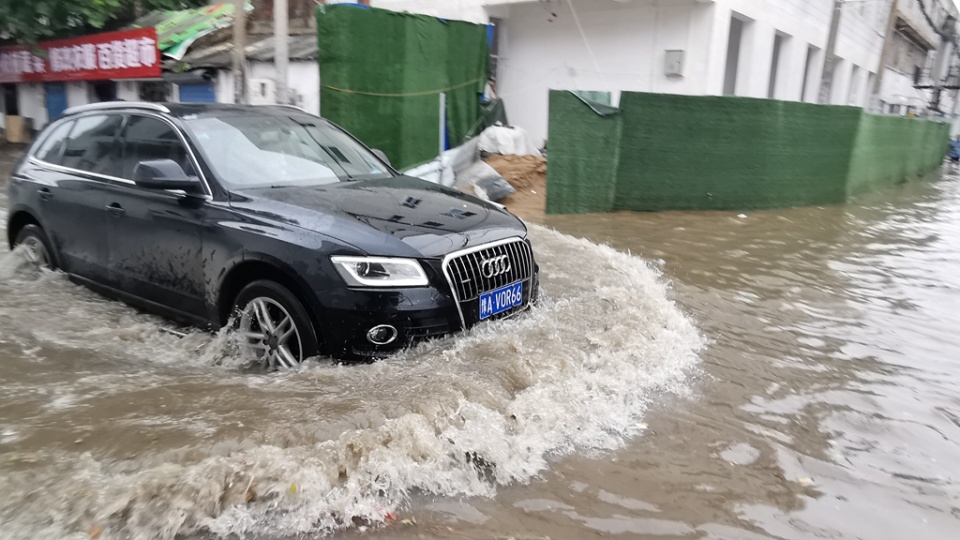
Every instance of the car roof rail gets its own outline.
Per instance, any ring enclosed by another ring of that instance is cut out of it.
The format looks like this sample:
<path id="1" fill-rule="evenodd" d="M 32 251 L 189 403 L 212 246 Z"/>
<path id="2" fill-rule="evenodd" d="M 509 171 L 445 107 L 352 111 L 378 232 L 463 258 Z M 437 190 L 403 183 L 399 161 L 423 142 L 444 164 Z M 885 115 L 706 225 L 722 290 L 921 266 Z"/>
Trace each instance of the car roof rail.
<path id="1" fill-rule="evenodd" d="M 289 104 L 285 104 L 279 103 L 281 104 L 263 104 L 257 106 L 270 107 L 279 107 L 283 108 L 294 109 L 301 112 L 308 112 L 301 107 L 295 105 Z"/>
<path id="2" fill-rule="evenodd" d="M 170 114 L 170 110 L 165 106 L 159 103 L 143 102 L 117 101 L 94 103 L 72 107 L 65 110 L 63 115 L 70 115 L 83 112 L 100 110 L 123 109 L 140 109 L 151 110 Z"/>

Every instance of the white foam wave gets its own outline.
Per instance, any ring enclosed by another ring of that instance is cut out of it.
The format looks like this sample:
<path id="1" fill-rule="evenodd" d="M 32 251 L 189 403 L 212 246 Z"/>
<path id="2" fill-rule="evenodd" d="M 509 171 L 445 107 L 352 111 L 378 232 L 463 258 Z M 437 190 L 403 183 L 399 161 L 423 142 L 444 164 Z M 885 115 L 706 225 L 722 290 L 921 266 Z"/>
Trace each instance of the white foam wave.
<path id="1" fill-rule="evenodd" d="M 162 538 L 205 530 L 220 535 L 269 532 L 278 535 L 332 530 L 360 522 L 379 522 L 419 491 L 442 496 L 493 496 L 497 485 L 528 481 L 546 468 L 551 457 L 589 449 L 612 449 L 642 430 L 641 419 L 650 402 L 667 392 L 680 392 L 702 342 L 697 330 L 671 300 L 658 272 L 638 258 L 536 226 L 530 230 L 543 272 L 543 303 L 524 317 L 482 325 L 467 334 L 429 343 L 373 366 L 342 367 L 319 362 L 295 371 L 264 375 L 240 374 L 218 356 L 222 338 L 188 336 L 188 343 L 156 332 L 160 320 L 99 300 L 52 276 L 39 288 L 24 284 L 18 295 L 38 297 L 42 288 L 62 302 L 85 301 L 86 327 L 32 328 L 31 341 L 85 347 L 136 364 L 136 370 L 164 367 L 161 379 L 171 381 L 181 372 L 209 382 L 211 388 L 227 384 L 245 400 L 261 400 L 265 410 L 279 410 L 265 431 L 236 438 L 207 438 L 184 447 L 123 460 L 105 458 L 93 452 L 50 450 L 35 464 L 0 473 L 0 491 L 10 495 L 0 500 L 0 528 L 13 538 L 60 538 L 102 529 L 102 538 Z M 229 417 L 230 411 L 210 408 L 202 420 L 211 430 Z M 136 377 L 97 378 L 117 391 L 137 383 Z M 0 315 L 25 302 L 2 300 Z M 59 381 L 63 386 L 86 385 L 88 381 Z M 143 421 L 157 423 L 155 414 Z"/>

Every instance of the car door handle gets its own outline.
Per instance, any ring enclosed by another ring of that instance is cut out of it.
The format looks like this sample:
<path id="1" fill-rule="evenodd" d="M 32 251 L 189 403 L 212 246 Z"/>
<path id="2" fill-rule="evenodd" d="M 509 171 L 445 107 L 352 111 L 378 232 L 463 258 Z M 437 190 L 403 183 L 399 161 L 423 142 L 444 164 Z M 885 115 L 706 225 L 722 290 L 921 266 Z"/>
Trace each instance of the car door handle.
<path id="1" fill-rule="evenodd" d="M 108 205 L 107 204 L 106 208 L 111 214 L 117 217 L 122 216 L 125 212 L 122 206 L 118 203 L 112 203 Z"/>
<path id="2" fill-rule="evenodd" d="M 48 188 L 40 188 L 38 191 L 40 200 L 41 202 L 50 200 L 53 196 L 52 191 Z"/>

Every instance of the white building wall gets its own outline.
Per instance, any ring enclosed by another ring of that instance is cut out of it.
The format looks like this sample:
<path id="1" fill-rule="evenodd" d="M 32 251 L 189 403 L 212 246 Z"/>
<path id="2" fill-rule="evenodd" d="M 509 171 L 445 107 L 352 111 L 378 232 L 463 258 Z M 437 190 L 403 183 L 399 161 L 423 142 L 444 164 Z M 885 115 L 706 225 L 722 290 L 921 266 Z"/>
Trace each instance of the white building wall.
<path id="1" fill-rule="evenodd" d="M 297 92 L 299 99 L 297 106 L 312 114 L 320 114 L 320 81 L 319 66 L 316 61 L 291 61 L 288 68 L 288 86 Z M 235 103 L 234 96 L 234 80 L 231 70 L 218 70 L 214 79 L 214 86 L 217 103 Z M 252 62 L 248 65 L 247 80 L 258 79 L 268 79 L 275 80 L 276 72 L 274 63 Z"/>
<path id="2" fill-rule="evenodd" d="M 709 93 L 708 83 L 713 72 L 709 41 L 702 38 L 713 33 L 712 6 L 690 2 L 658 6 L 648 2 L 625 4 L 609 2 L 576 9 L 586 40 L 581 35 L 575 18 L 567 5 L 552 5 L 549 11 L 539 4 L 511 5 L 500 29 L 500 56 L 497 86 L 498 94 L 504 99 L 511 122 L 528 130 L 536 144 L 546 139 L 549 89 L 556 89 L 618 92 L 622 90 L 685 94 Z M 665 75 L 665 55 L 667 50 L 684 50 L 683 76 Z"/>
<path id="3" fill-rule="evenodd" d="M 927 91 L 915 89 L 912 76 L 897 71 L 893 69 L 887 68 L 882 79 L 880 95 L 885 103 L 883 113 L 890 113 L 889 105 L 900 105 L 899 115 L 907 114 L 907 107 L 912 107 L 914 112 L 918 112 L 927 106 L 929 95 Z"/>
<path id="4" fill-rule="evenodd" d="M 485 6 L 512 2 L 501 2 L 486 0 L 371 0 L 371 6 L 378 8 L 401 12 L 407 12 L 434 16 L 444 18 L 462 20 L 476 23 L 485 24 L 489 22 L 489 15 Z M 354 0 L 344 0 L 342 1 L 328 1 L 327 4 L 352 2 Z"/>
<path id="5" fill-rule="evenodd" d="M 315 61 L 309 62 L 299 61 L 297 62 L 290 62 L 288 74 L 290 87 L 296 90 L 300 94 L 298 106 L 312 114 L 320 114 L 320 75 L 319 64 Z"/>
<path id="6" fill-rule="evenodd" d="M 794 36 L 783 34 L 775 89 L 773 98 L 781 100 L 799 101 L 802 96 L 804 74 L 807 52 L 809 44 Z"/>
<path id="7" fill-rule="evenodd" d="M 66 85 L 67 103 L 68 107 L 74 107 L 90 103 L 90 89 L 88 83 L 84 81 L 67 82 Z"/>
<path id="8" fill-rule="evenodd" d="M 32 129 L 38 130 L 45 126 L 48 121 L 48 117 L 46 109 L 44 88 L 42 83 L 19 83 L 18 88 L 19 112 L 21 117 L 32 119 Z"/>
<path id="9" fill-rule="evenodd" d="M 546 138 L 549 89 L 612 91 L 626 90 L 698 95 L 721 95 L 723 90 L 731 16 L 745 21 L 735 93 L 742 96 L 764 98 L 768 96 L 775 36 L 779 32 L 783 37 L 774 95 L 776 99 L 801 100 L 809 46 L 818 49 L 807 78 L 806 101 L 817 102 L 834 0 L 633 0 L 629 2 L 572 0 L 586 38 L 582 36 L 567 0 L 547 2 L 508 0 L 372 0 L 375 7 L 485 23 L 492 17 L 501 18 L 498 92 L 505 101 L 510 121 L 528 130 L 536 143 Z M 849 104 L 852 65 L 859 66 L 858 80 L 877 72 L 890 5 L 883 1 L 844 4 L 836 54 L 842 59 L 831 92 L 831 103 Z M 684 50 L 685 61 L 683 77 L 669 77 L 664 74 L 664 56 L 666 50 Z M 855 104 L 864 105 L 869 99 L 863 81 L 853 96 Z"/>
<path id="10" fill-rule="evenodd" d="M 899 16 L 910 24 L 913 29 L 917 32 L 929 43 L 935 45 L 940 41 L 936 33 L 927 22 L 918 0 L 898 0 L 898 8 Z M 939 26 L 949 14 L 956 16 L 957 10 L 956 6 L 952 4 L 952 0 L 922 0 L 931 18 Z"/>
<path id="11" fill-rule="evenodd" d="M 829 99 L 831 104 L 846 104 L 847 100 L 852 66 L 850 62 L 838 57 L 835 64 L 832 84 Z"/>
<path id="12" fill-rule="evenodd" d="M 890 114 L 890 105 L 899 105 L 899 114 L 906 114 L 909 106 L 917 115 L 925 110 L 933 97 L 933 90 L 918 90 L 914 88 L 912 62 L 904 56 L 903 39 L 893 41 L 888 58 L 888 65 L 883 69 L 879 93 L 873 100 L 873 104 L 881 112 Z M 927 53 L 926 59 L 917 63 L 924 71 L 921 84 L 932 84 L 930 69 L 933 65 L 940 39 L 926 21 L 918 0 L 899 0 L 897 17 L 909 23 L 907 24 L 934 48 Z M 941 22 L 948 16 L 958 17 L 957 6 L 950 0 L 925 0 L 924 3 L 935 22 Z M 954 113 L 954 91 L 950 90 L 941 94 L 941 110 L 952 117 Z M 951 58 L 952 65 L 956 66 L 956 55 Z"/>
<path id="13" fill-rule="evenodd" d="M 117 98 L 126 101 L 139 101 L 139 89 L 137 81 L 117 81 Z"/>
<path id="14" fill-rule="evenodd" d="M 320 114 L 320 81 L 319 66 L 316 61 L 309 62 L 305 61 L 290 61 L 288 68 L 288 87 L 296 93 L 297 101 L 295 105 L 312 114 Z M 262 62 L 251 62 L 248 73 L 248 79 L 265 79 L 276 80 L 275 64 Z"/>
<path id="15" fill-rule="evenodd" d="M 235 104 L 234 80 L 232 72 L 226 69 L 216 70 L 216 74 L 213 81 L 215 90 L 216 100 L 218 103 Z"/>

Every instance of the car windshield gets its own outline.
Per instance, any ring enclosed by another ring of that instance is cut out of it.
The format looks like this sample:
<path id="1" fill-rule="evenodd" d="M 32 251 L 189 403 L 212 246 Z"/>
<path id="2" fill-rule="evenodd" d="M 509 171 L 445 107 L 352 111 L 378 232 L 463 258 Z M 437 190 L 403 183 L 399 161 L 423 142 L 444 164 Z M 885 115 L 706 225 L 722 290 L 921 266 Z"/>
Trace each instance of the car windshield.
<path id="1" fill-rule="evenodd" d="M 186 124 L 210 166 L 219 179 L 231 188 L 306 186 L 329 184 L 343 181 L 377 179 L 393 176 L 388 167 L 348 135 L 319 118 L 304 117 L 299 119 L 269 115 L 247 115 L 212 118 L 196 118 L 187 120 Z"/>

